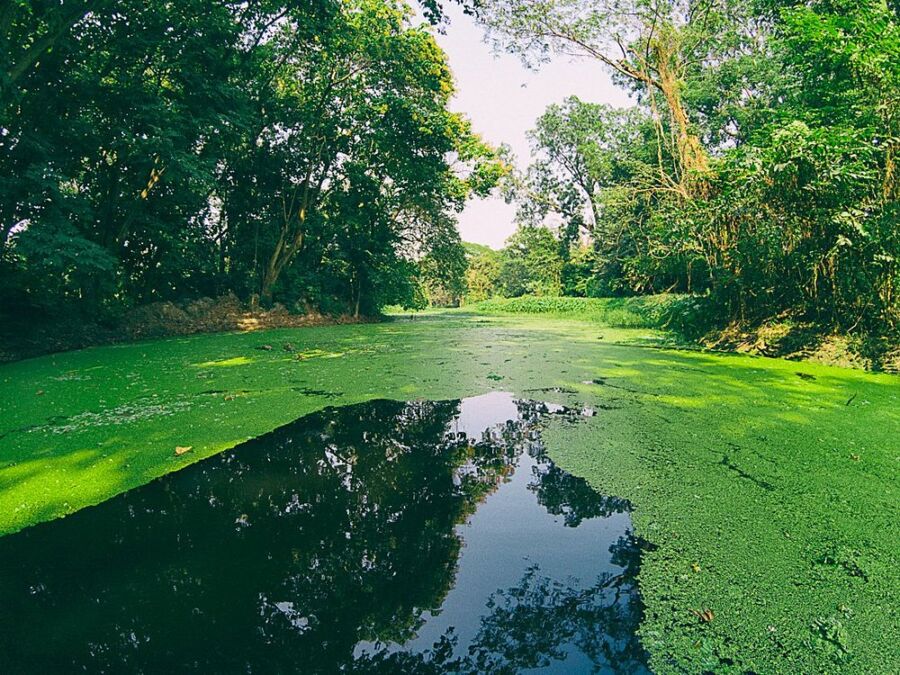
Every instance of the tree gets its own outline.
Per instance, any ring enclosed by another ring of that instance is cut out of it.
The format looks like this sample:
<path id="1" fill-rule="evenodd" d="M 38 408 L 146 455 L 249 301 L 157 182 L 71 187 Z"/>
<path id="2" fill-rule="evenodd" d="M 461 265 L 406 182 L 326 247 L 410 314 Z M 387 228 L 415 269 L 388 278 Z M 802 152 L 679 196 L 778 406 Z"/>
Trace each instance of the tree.
<path id="1" fill-rule="evenodd" d="M 561 277 L 563 263 L 556 238 L 548 227 L 522 226 L 507 240 L 506 246 L 502 252 L 497 283 L 502 294 L 507 297 L 514 297 L 526 294 L 555 296 L 561 293 Z"/>
<path id="2" fill-rule="evenodd" d="M 548 109 L 531 135 L 540 154 L 517 192 L 523 222 L 540 223 L 549 215 L 559 221 L 566 293 L 619 293 L 676 290 L 708 293 L 724 316 L 752 322 L 788 314 L 826 326 L 879 332 L 899 326 L 897 258 L 900 252 L 896 223 L 900 213 L 896 160 L 900 113 L 900 35 L 896 13 L 882 0 L 853 3 L 774 1 L 750 4 L 736 1 L 677 4 L 634 2 L 623 4 L 540 2 L 488 2 L 483 17 L 498 42 L 536 62 L 555 50 L 597 58 L 615 71 L 618 81 L 636 91 L 642 111 L 617 120 L 601 107 L 571 100 Z M 593 261 L 577 250 L 578 265 L 570 261 L 572 239 L 587 221 L 593 233 Z M 705 170 L 689 160 L 691 145 L 706 143 Z M 506 276 L 525 278 L 521 265 Z M 672 74 L 676 74 L 675 98 L 668 89 Z M 651 86 L 641 79 L 648 72 L 657 82 Z"/>
<path id="3" fill-rule="evenodd" d="M 460 305 L 466 292 L 466 274 L 469 264 L 464 246 L 459 235 L 455 220 L 447 219 L 432 234 L 429 243 L 429 252 L 419 261 L 420 275 L 423 286 L 423 294 L 430 306 L 456 307 Z"/>
<path id="4" fill-rule="evenodd" d="M 552 213 L 561 219 L 569 245 L 583 232 L 599 237 L 603 217 L 600 210 L 602 190 L 627 182 L 634 177 L 634 148 L 639 141 L 644 118 L 636 109 L 619 110 L 603 104 L 587 103 L 571 96 L 560 105 L 550 105 L 538 120 L 535 129 L 529 132 L 533 153 L 537 158 L 528 168 L 519 199 L 519 219 L 537 225 Z"/>
<path id="5" fill-rule="evenodd" d="M 493 297 L 499 290 L 497 285 L 500 273 L 500 253 L 488 247 L 475 244 L 466 243 L 467 268 L 465 274 L 466 302 L 479 302 Z"/>
<path id="6" fill-rule="evenodd" d="M 31 315 L 36 308 L 103 319 L 139 303 L 233 292 L 248 300 L 348 313 L 375 312 L 388 298 L 409 298 L 419 283 L 420 262 L 440 246 L 451 256 L 452 216 L 472 194 L 486 194 L 507 169 L 494 150 L 474 134 L 466 118 L 447 109 L 453 90 L 449 70 L 428 26 L 411 27 L 411 9 L 395 0 L 341 0 L 136 2 L 18 0 L 0 9 L 0 42 L 10 54 L 0 90 L 0 280 L 12 314 Z"/>
<path id="7" fill-rule="evenodd" d="M 67 297 L 76 297 L 96 307 L 104 301 L 101 285 L 145 298 L 166 294 L 153 272 L 169 252 L 185 243 L 186 220 L 203 208 L 216 158 L 208 152 L 222 116 L 237 108 L 231 75 L 237 46 L 252 27 L 234 23 L 233 7 L 226 3 L 189 2 L 173 4 L 118 3 L 118 11 L 103 15 L 107 3 L 94 3 L 103 20 L 77 20 L 35 61 L 11 81 L 16 85 L 4 91 L 2 114 L 4 152 L 0 156 L 4 188 L 0 203 L 4 257 L 9 253 L 13 235 L 46 227 L 99 246 L 118 262 L 84 286 L 66 288 Z M 90 4 L 77 2 L 54 9 L 41 3 L 15 3 L 13 28 L 67 23 L 56 14 Z M 189 255 L 194 265 L 210 256 L 191 247 Z"/>
<path id="8" fill-rule="evenodd" d="M 720 16 L 727 8 L 724 0 L 711 0 L 699 3 L 658 0 L 604 0 L 587 4 L 578 0 L 487 0 L 479 6 L 478 16 L 498 45 L 521 56 L 528 63 L 537 65 L 553 53 L 596 59 L 632 88 L 645 94 L 655 114 L 657 94 L 665 107 L 675 137 L 676 177 L 684 190 L 692 175 L 708 171 L 708 155 L 693 125 L 682 95 L 685 75 L 693 63 L 702 61 L 709 51 L 720 22 Z M 666 135 L 660 126 L 658 140 L 661 148 L 666 141 Z"/>

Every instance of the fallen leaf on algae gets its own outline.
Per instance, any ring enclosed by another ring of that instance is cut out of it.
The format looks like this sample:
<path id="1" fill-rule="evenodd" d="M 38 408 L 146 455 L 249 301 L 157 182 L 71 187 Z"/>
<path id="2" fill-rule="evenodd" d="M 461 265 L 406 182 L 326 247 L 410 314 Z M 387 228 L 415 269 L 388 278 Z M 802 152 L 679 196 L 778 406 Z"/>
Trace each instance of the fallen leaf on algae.
<path id="1" fill-rule="evenodd" d="M 175 451 L 175 455 L 178 456 L 182 455 L 192 450 L 192 446 L 176 446 Z"/>
<path id="2" fill-rule="evenodd" d="M 690 609 L 691 613 L 695 615 L 701 622 L 706 623 L 713 621 L 715 615 L 711 609 L 706 608 L 702 610 Z"/>

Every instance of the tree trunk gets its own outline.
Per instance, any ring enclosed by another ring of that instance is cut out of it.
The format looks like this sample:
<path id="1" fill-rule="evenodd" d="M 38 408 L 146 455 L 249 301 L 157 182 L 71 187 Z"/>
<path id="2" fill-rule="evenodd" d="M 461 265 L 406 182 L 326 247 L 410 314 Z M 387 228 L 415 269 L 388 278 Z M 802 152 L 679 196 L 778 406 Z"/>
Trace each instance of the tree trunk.
<path id="1" fill-rule="evenodd" d="M 266 267 L 261 285 L 260 295 L 264 302 L 271 302 L 274 286 L 283 270 L 301 248 L 304 239 L 303 232 L 301 231 L 295 235 L 294 239 L 289 246 L 286 246 L 280 237 L 278 244 L 272 254 Z"/>
<path id="2" fill-rule="evenodd" d="M 71 28 L 85 17 L 96 3 L 92 2 L 87 2 L 71 11 L 68 15 L 58 16 L 63 10 L 52 10 L 46 33 L 34 41 L 20 57 L 18 61 L 10 63 L 6 73 L 6 80 L 11 88 L 17 85 L 19 81 L 34 65 L 41 58 L 69 32 Z"/>
<path id="3" fill-rule="evenodd" d="M 283 238 L 283 232 L 266 266 L 260 288 L 260 295 L 263 302 L 267 304 L 271 301 L 274 285 L 279 277 L 282 265 L 281 262 L 284 245 Z"/>
<path id="4" fill-rule="evenodd" d="M 588 197 L 593 221 L 591 229 L 591 236 L 596 237 L 598 233 L 598 228 L 600 217 L 599 210 L 596 203 L 594 195 L 592 193 L 588 193 Z"/>
<path id="5" fill-rule="evenodd" d="M 674 121 L 677 127 L 677 140 L 679 160 L 684 173 L 697 172 L 702 173 L 708 170 L 708 158 L 699 138 L 690 131 L 687 115 L 682 103 L 680 95 L 675 88 L 663 90 Z"/>
<path id="6" fill-rule="evenodd" d="M 682 172 L 682 181 L 690 173 L 705 173 L 709 168 L 707 154 L 699 138 L 691 131 L 689 119 L 682 101 L 678 77 L 671 61 L 676 52 L 673 46 L 661 40 L 654 45 L 656 54 L 658 78 L 656 84 L 665 99 L 675 127 L 678 159 Z"/>
<path id="7" fill-rule="evenodd" d="M 653 67 L 656 77 L 650 77 L 648 63 L 640 70 L 640 75 L 649 86 L 659 91 L 665 101 L 670 114 L 675 147 L 674 151 L 677 161 L 678 183 L 683 194 L 689 198 L 700 192 L 701 196 L 707 189 L 706 181 L 697 179 L 698 175 L 705 174 L 709 169 L 707 153 L 699 138 L 691 129 L 690 121 L 681 96 L 680 85 L 682 66 L 679 57 L 681 37 L 676 29 L 670 25 L 660 30 L 657 36 L 647 44 L 647 53 L 652 55 Z"/>
<path id="8" fill-rule="evenodd" d="M 289 210 L 285 210 L 284 220 L 278 241 L 265 269 L 260 289 L 260 294 L 264 302 L 269 303 L 272 298 L 273 288 L 285 266 L 291 261 L 303 245 L 305 232 L 304 227 L 307 215 L 306 204 L 297 211 L 297 222 L 295 231 L 291 233 L 291 225 L 293 217 Z M 309 201 L 305 197 L 304 202 Z"/>

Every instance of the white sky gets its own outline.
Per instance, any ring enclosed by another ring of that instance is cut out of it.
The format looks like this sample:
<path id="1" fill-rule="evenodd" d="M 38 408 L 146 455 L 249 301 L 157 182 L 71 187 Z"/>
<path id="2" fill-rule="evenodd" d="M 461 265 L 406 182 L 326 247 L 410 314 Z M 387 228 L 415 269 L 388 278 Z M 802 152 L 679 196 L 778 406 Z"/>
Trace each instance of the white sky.
<path id="1" fill-rule="evenodd" d="M 492 144 L 506 143 L 512 148 L 521 169 L 529 164 L 529 146 L 526 133 L 549 104 L 556 103 L 573 94 L 587 101 L 623 107 L 632 104 L 625 92 L 613 85 L 608 74 L 600 64 L 594 61 L 573 61 L 560 57 L 535 72 L 525 69 L 516 57 L 507 54 L 495 55 L 490 46 L 484 43 L 482 30 L 453 3 L 445 3 L 445 10 L 451 21 L 444 35 L 436 34 L 437 41 L 448 55 L 450 65 L 455 77 L 457 93 L 451 105 L 454 110 L 466 113 L 473 123 L 474 130 Z M 507 205 L 499 196 L 488 199 L 471 201 L 459 218 L 459 227 L 463 240 L 500 248 L 507 237 L 515 230 L 514 218 L 515 206 Z"/>

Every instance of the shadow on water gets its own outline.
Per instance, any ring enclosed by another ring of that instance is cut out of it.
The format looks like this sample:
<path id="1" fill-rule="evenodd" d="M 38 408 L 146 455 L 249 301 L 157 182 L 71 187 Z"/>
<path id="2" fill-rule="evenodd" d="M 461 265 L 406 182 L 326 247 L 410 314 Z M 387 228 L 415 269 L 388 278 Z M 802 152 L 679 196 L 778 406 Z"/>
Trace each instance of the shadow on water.
<path id="1" fill-rule="evenodd" d="M 326 410 L 65 519 L 40 525 L 0 540 L 0 662 L 6 672 L 154 670 L 352 672 L 517 672 L 533 669 L 564 672 L 643 672 L 645 656 L 635 634 L 642 612 L 635 582 L 641 547 L 631 535 L 627 501 L 597 494 L 582 480 L 559 469 L 547 457 L 540 439 L 541 424 L 551 413 L 576 419 L 580 413 L 496 393 L 461 401 L 399 403 L 382 401 Z"/>

